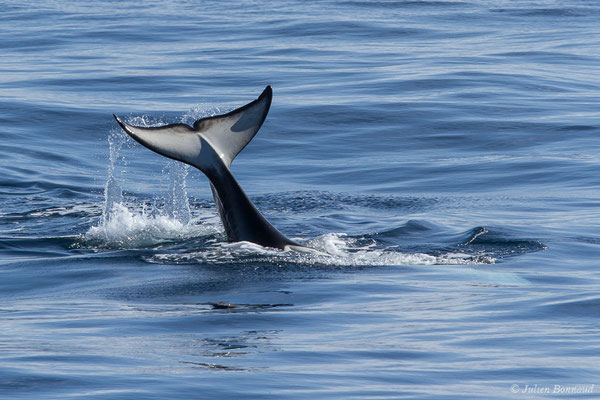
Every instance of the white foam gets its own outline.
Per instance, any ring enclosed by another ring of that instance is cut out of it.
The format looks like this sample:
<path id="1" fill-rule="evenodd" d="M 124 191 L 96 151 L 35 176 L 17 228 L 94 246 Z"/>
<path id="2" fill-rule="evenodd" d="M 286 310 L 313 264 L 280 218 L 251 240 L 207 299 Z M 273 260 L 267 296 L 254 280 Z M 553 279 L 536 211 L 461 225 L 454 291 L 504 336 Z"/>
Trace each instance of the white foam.
<path id="1" fill-rule="evenodd" d="M 396 250 L 386 249 L 377 249 L 374 244 L 358 245 L 356 240 L 339 233 L 329 233 L 300 244 L 315 249 L 319 253 L 288 251 L 284 251 L 265 247 L 249 242 L 226 243 L 220 242 L 209 245 L 200 251 L 195 251 L 190 253 L 160 254 L 151 257 L 150 262 L 171 262 L 182 263 L 207 262 L 216 263 L 247 262 L 256 261 L 272 263 L 292 263 L 304 265 L 361 266 L 392 266 L 415 265 L 466 265 L 491 264 L 496 261 L 493 257 L 482 255 L 472 255 L 460 253 L 448 253 L 436 256 L 422 253 L 404 253 Z"/>
<path id="2" fill-rule="evenodd" d="M 320 262 L 333 265 L 349 265 L 358 266 L 381 265 L 459 265 L 490 264 L 496 262 L 493 257 L 481 255 L 476 256 L 462 253 L 447 253 L 435 256 L 423 253 L 406 253 L 391 249 L 381 249 L 375 248 L 375 243 L 363 245 L 358 245 L 356 240 L 348 237 L 342 233 L 329 233 L 308 241 L 306 245 L 331 255 L 330 257 L 316 256 Z"/>
<path id="3" fill-rule="evenodd" d="M 196 218 L 186 223 L 167 215 L 148 212 L 144 207 L 140 210 L 131 210 L 126 206 L 120 203 L 114 203 L 112 208 L 105 217 L 101 219 L 97 226 L 92 226 L 84 236 L 84 240 L 100 247 L 119 248 L 136 248 L 152 246 L 166 242 L 170 242 L 211 235 L 219 232 L 217 223 L 211 223 L 209 219 L 202 219 Z"/>

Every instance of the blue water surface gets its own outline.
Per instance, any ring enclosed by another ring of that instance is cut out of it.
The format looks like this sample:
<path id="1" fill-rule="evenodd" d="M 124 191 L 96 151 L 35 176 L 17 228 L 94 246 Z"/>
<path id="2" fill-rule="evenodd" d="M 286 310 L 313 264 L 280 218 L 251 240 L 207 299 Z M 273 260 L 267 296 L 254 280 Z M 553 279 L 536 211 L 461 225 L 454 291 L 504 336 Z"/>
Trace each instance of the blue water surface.
<path id="1" fill-rule="evenodd" d="M 0 9 L 0 399 L 477 399 L 597 398 L 600 393 L 600 4 L 589 0 L 465 1 L 177 1 L 43 0 L 38 2 L 8 1 Z M 125 136 L 112 117 L 113 112 L 132 124 L 149 126 L 194 120 L 234 109 L 255 99 L 268 84 L 274 88 L 273 104 L 262 130 L 231 166 L 234 175 L 263 214 L 287 236 L 331 255 L 295 254 L 242 243 L 228 243 L 214 206 L 207 179 L 198 171 L 152 153 Z"/>

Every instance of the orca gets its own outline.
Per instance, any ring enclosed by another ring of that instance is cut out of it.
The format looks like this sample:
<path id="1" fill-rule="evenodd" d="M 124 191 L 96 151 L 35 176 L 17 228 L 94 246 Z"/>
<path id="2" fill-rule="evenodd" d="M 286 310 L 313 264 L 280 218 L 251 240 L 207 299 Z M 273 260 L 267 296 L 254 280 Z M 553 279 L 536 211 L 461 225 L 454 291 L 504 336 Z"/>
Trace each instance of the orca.
<path id="1" fill-rule="evenodd" d="M 286 237 L 268 222 L 247 196 L 230 171 L 231 163 L 256 134 L 265 120 L 272 101 L 272 88 L 268 85 L 257 99 L 243 106 L 225 114 L 199 119 L 191 126 L 184 124 L 172 124 L 154 127 L 145 127 L 129 125 L 113 114 L 114 118 L 125 132 L 140 144 L 157 153 L 174 160 L 182 162 L 197 168 L 206 175 L 210 182 L 215 203 L 229 241 L 234 242 L 248 241 L 266 247 L 303 252 L 318 252 L 302 246 Z"/>

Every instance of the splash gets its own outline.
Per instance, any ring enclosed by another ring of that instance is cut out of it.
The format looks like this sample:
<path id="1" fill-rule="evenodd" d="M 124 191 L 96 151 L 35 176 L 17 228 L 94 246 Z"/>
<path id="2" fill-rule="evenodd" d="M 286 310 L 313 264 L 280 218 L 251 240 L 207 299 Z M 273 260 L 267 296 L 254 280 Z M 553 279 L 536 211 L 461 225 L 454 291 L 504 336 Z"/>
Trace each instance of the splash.
<path id="1" fill-rule="evenodd" d="M 108 137 L 109 153 L 109 161 L 107 174 L 108 176 L 104 189 L 104 204 L 102 218 L 102 224 L 106 224 L 109 215 L 115 204 L 122 202 L 123 198 L 121 184 L 121 176 L 126 165 L 126 161 L 124 157 L 120 157 L 120 153 L 123 146 L 127 141 L 127 137 L 113 130 Z"/>
<path id="2" fill-rule="evenodd" d="M 186 179 L 189 171 L 189 166 L 175 161 L 169 161 L 167 165 L 163 170 L 163 175 L 169 176 L 169 183 L 168 192 L 165 201 L 165 211 L 170 218 L 181 222 L 184 224 L 189 224 L 192 219 L 192 213 L 188 198 Z"/>
<path id="3" fill-rule="evenodd" d="M 217 234 L 221 231 L 215 219 L 215 213 L 201 210 L 193 214 L 189 203 L 186 180 L 189 170 L 188 166 L 167 159 L 161 173 L 169 180 L 167 192 L 154 198 L 149 202 L 130 197 L 126 199 L 123 193 L 127 166 L 127 161 L 122 151 L 126 147 L 130 147 L 134 142 L 120 130 L 113 130 L 108 137 L 109 153 L 106 184 L 104 190 L 104 204 L 101 217 L 97 225 L 91 227 L 82 239 L 85 244 L 94 247 L 117 248 L 136 248 L 154 246 L 164 243 Z M 153 123 L 145 117 L 130 118 L 130 123 L 140 126 L 151 126 L 163 124 L 159 121 Z"/>
<path id="4" fill-rule="evenodd" d="M 196 120 L 207 117 L 212 116 L 226 112 L 221 109 L 221 108 L 206 104 L 201 104 L 192 108 L 181 117 L 180 122 L 185 124 L 192 125 Z"/>
<path id="5" fill-rule="evenodd" d="M 110 248 L 140 248 L 205 236 L 213 235 L 218 232 L 216 224 L 204 223 L 198 223 L 197 219 L 192 219 L 189 223 L 184 223 L 167 215 L 158 213 L 154 210 L 141 209 L 134 212 L 122 203 L 114 203 L 109 213 L 98 226 L 91 227 L 84 237 L 89 244 Z"/>

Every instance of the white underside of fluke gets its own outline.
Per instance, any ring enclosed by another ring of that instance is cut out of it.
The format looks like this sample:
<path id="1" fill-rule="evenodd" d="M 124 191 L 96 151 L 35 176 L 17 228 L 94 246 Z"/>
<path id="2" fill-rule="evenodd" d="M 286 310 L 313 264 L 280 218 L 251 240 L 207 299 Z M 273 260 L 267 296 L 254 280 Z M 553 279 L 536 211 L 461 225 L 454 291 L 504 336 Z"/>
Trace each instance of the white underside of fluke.
<path id="1" fill-rule="evenodd" d="M 127 133 L 138 142 L 151 150 L 169 158 L 189 164 L 201 169 L 210 167 L 213 160 L 208 160 L 203 157 L 209 153 L 203 152 L 203 143 L 208 143 L 224 164 L 228 167 L 236 156 L 252 139 L 257 133 L 265 119 L 271 104 L 272 96 L 272 89 L 268 86 L 258 99 L 244 106 L 225 114 L 204 118 L 196 121 L 192 127 L 185 124 L 172 124 L 159 127 L 144 127 L 128 125 L 115 115 L 116 120 Z"/>

